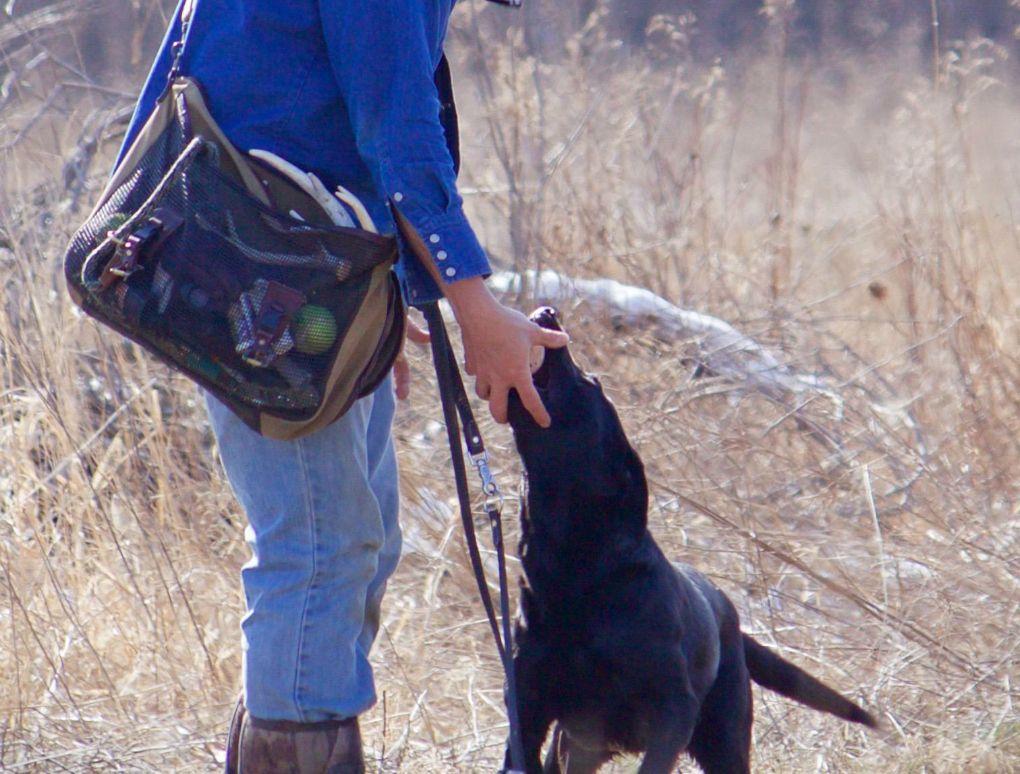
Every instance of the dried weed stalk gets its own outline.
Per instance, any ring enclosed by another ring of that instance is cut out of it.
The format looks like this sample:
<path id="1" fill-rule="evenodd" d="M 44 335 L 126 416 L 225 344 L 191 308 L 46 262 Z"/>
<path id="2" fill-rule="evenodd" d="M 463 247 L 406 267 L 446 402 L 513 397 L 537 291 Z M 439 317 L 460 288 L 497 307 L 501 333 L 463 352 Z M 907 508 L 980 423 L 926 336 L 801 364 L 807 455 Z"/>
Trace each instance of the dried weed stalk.
<path id="1" fill-rule="evenodd" d="M 705 65 L 686 52 L 700 31 L 691 17 L 657 19 L 648 32 L 662 39 L 655 57 L 614 42 L 597 11 L 555 56 L 533 57 L 518 28 L 495 45 L 496 20 L 479 2 L 458 11 L 454 39 L 465 133 L 465 189 L 473 216 L 502 268 L 617 279 L 727 321 L 820 387 L 777 401 L 697 364 L 697 342 L 663 337 L 651 327 L 579 306 L 563 309 L 578 355 L 600 373 L 648 467 L 653 493 L 652 529 L 670 553 L 706 570 L 733 596 L 751 631 L 879 711 L 887 728 L 870 735 L 760 693 L 755 736 L 757 771 L 1009 772 L 1020 755 L 1017 697 L 1020 560 L 1020 415 L 1017 410 L 1020 231 L 1014 129 L 1016 84 L 992 44 L 940 42 L 933 76 L 915 49 L 797 58 L 783 47 L 788 3 L 771 3 L 773 47 L 762 55 Z M 74 45 L 93 6 L 58 2 L 0 25 L 0 252 L 5 291 L 0 313 L 0 768 L 27 771 L 214 771 L 237 687 L 243 519 L 222 478 L 200 402 L 190 386 L 77 314 L 65 295 L 57 258 L 108 166 L 135 85 L 91 76 L 88 48 Z M 456 520 L 428 360 L 417 355 L 415 396 L 398 417 L 407 551 L 390 591 L 376 657 L 380 703 L 364 722 L 370 753 L 380 771 L 478 771 L 491 769 L 503 754 L 502 679 L 481 617 Z M 512 489 L 517 464 L 505 429 L 486 427 L 506 488 Z M 141 41 L 161 20 L 111 1 L 97 11 L 131 15 Z"/>

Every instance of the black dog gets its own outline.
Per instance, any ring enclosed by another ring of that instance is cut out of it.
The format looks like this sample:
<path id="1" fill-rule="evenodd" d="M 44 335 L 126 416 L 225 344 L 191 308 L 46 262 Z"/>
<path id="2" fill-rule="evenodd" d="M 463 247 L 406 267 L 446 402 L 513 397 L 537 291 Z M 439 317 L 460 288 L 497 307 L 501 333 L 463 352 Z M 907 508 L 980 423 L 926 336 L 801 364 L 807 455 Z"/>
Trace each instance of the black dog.
<path id="1" fill-rule="evenodd" d="M 566 349 L 548 351 L 533 379 L 553 419 L 552 428 L 540 429 L 515 398 L 510 405 L 510 423 L 526 470 L 528 489 L 523 515 L 520 554 L 526 576 L 522 589 L 522 621 L 517 625 L 515 661 L 519 716 L 528 773 L 541 772 L 540 749 L 550 725 L 557 723 L 544 772 L 592 773 L 619 752 L 645 753 L 639 772 L 646 774 L 672 772 L 682 751 L 688 751 L 706 772 L 749 772 L 752 702 L 749 679 L 790 698 L 843 719 L 875 727 L 875 720 L 866 712 L 740 631 L 739 616 L 729 599 L 699 572 L 668 562 L 647 529 L 648 492 L 642 462 L 628 442 L 616 412 L 596 380 L 579 370 Z M 545 308 L 531 317 L 544 327 L 559 329 L 554 310 Z"/>

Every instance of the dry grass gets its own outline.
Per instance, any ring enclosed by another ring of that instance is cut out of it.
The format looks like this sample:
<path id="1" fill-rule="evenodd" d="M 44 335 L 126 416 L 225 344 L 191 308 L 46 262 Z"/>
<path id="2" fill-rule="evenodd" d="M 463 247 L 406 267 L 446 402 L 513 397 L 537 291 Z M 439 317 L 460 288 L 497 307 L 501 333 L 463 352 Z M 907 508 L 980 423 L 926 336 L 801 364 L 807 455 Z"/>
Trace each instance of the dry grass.
<path id="1" fill-rule="evenodd" d="M 1020 638 L 1020 415 L 1017 411 L 1020 250 L 1016 85 L 994 49 L 980 43 L 940 50 L 935 69 L 903 48 L 877 59 L 796 61 L 784 54 L 780 23 L 771 52 L 710 69 L 688 62 L 685 25 L 663 24 L 655 62 L 616 49 L 591 26 L 562 61 L 538 65 L 512 35 L 506 46 L 477 49 L 475 4 L 456 17 L 469 207 L 494 255 L 517 268 L 548 266 L 580 276 L 614 276 L 733 322 L 799 371 L 817 375 L 831 395 L 772 401 L 722 378 L 692 378 L 688 343 L 659 341 L 650 331 L 619 329 L 579 308 L 564 311 L 579 354 L 601 375 L 649 469 L 654 497 L 652 529 L 671 554 L 705 570 L 732 595 L 752 632 L 879 712 L 886 729 L 871 735 L 758 692 L 756 771 L 1006 772 L 1020 767 L 1020 716 L 1015 709 Z M 212 439 L 191 386 L 81 318 L 64 294 L 58 256 L 114 152 L 109 121 L 126 103 L 114 92 L 78 86 L 52 91 L 67 69 L 51 60 L 21 71 L 0 98 L 0 263 L 5 291 L 0 313 L 0 768 L 32 771 L 214 771 L 238 685 L 242 518 L 219 472 Z M 453 510 L 437 404 L 424 356 L 415 355 L 416 392 L 397 419 L 405 501 L 406 555 L 391 587 L 375 658 L 381 702 L 364 720 L 368 746 L 381 771 L 480 771 L 493 769 L 502 749 L 501 678 L 474 593 Z M 505 429 L 492 426 L 487 433 L 506 488 L 512 490 L 517 464 Z M 84 177 L 63 164 L 77 152 Z"/>

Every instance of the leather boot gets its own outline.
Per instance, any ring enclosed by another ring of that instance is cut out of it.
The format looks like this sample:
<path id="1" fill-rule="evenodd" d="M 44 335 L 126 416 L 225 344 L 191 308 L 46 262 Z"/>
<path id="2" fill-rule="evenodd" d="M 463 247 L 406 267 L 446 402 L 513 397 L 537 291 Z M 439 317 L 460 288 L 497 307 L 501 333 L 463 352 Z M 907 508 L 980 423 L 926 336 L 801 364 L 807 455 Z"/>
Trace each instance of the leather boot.
<path id="1" fill-rule="evenodd" d="M 242 722 L 247 712 L 241 696 L 238 700 L 233 713 L 229 728 L 226 749 L 225 774 L 239 774 L 239 748 Z"/>
<path id="2" fill-rule="evenodd" d="M 251 717 L 241 703 L 235 712 L 236 732 L 232 721 L 228 742 L 226 774 L 366 774 L 358 722 L 356 718 L 307 724 L 284 721 L 266 721 Z M 230 745 L 236 738 L 236 746 L 232 750 Z"/>

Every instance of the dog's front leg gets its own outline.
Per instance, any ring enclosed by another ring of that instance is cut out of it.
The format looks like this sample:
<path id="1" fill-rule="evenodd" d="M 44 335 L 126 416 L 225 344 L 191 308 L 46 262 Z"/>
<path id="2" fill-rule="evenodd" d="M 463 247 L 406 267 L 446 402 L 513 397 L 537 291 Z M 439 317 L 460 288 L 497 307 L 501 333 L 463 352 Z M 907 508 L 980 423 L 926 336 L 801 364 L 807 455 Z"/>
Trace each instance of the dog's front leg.
<path id="1" fill-rule="evenodd" d="M 686 696 L 676 700 L 661 716 L 649 741 L 646 753 L 637 774 L 668 774 L 675 770 L 679 757 L 689 744 L 697 722 L 698 704 L 693 696 Z"/>
<path id="2" fill-rule="evenodd" d="M 542 774 L 541 755 L 541 747 L 553 719 L 549 713 L 542 712 L 542 708 L 538 706 L 539 702 L 520 701 L 518 710 L 524 756 L 525 760 L 524 764 L 526 774 Z M 511 771 L 510 749 L 508 743 L 504 761 L 504 772 Z M 528 710 L 529 705 L 540 711 L 536 712 Z"/>
<path id="3" fill-rule="evenodd" d="M 592 750 L 577 744 L 570 739 L 568 734 L 561 724 L 557 722 L 544 765 L 543 774 L 594 774 L 603 765 L 611 760 L 612 755 L 604 750 Z"/>
<path id="4" fill-rule="evenodd" d="M 516 680 L 517 712 L 523 750 L 525 770 L 527 774 L 542 774 L 541 757 L 541 747 L 554 717 L 551 707 L 550 698 L 545 692 L 549 684 L 548 676 L 544 673 L 541 658 L 530 657 L 528 649 L 523 646 L 514 660 Z M 504 771 L 510 770 L 510 753 L 508 744 L 504 762 Z"/>

